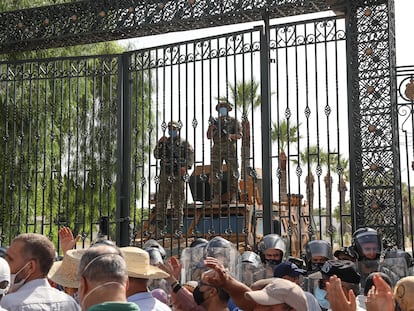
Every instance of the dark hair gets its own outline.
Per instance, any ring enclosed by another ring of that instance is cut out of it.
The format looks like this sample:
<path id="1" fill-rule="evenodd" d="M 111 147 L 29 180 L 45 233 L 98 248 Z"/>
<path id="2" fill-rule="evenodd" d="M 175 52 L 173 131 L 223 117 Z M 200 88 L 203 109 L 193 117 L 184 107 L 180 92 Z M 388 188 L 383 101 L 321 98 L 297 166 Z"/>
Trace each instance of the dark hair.
<path id="1" fill-rule="evenodd" d="M 23 242 L 25 246 L 23 252 L 24 259 L 27 260 L 34 259 L 38 261 L 40 269 L 42 276 L 46 276 L 50 269 L 53 264 L 55 257 L 55 248 L 52 242 L 45 236 L 40 234 L 34 233 L 23 233 L 14 238 L 13 242 L 15 241 L 19 241 Z"/>
<path id="2" fill-rule="evenodd" d="M 218 295 L 221 301 L 226 301 L 227 303 L 230 298 L 230 296 L 224 289 L 220 288 L 216 288 L 216 289 L 218 293 Z"/>
<path id="3" fill-rule="evenodd" d="M 373 281 L 373 277 L 376 273 L 377 274 L 392 288 L 393 286 L 392 282 L 389 276 L 386 274 L 382 272 L 372 272 L 367 276 L 364 289 L 364 296 L 367 296 L 368 292 L 374 284 Z"/>

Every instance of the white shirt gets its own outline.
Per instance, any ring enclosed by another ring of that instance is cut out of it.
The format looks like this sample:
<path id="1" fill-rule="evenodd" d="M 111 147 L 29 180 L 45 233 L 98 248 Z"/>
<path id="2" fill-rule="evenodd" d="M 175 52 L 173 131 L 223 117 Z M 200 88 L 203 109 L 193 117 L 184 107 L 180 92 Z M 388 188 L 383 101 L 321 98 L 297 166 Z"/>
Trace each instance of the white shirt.
<path id="1" fill-rule="evenodd" d="M 140 292 L 142 293 L 137 293 L 130 296 L 127 299 L 128 302 L 132 302 L 138 305 L 141 311 L 171 311 L 171 308 L 162 302 L 155 298 L 154 298 L 150 292 Z"/>
<path id="2" fill-rule="evenodd" d="M 321 309 L 317 300 L 310 292 L 304 291 L 307 301 L 308 307 L 308 311 L 321 311 Z"/>
<path id="3" fill-rule="evenodd" d="M 37 279 L 27 282 L 19 289 L 16 292 L 8 294 L 1 299 L 0 306 L 10 311 L 44 311 L 48 310 L 52 311 L 81 311 L 80 307 L 73 298 L 65 293 L 54 288 L 50 285 L 47 279 L 43 278 L 44 279 Z"/>

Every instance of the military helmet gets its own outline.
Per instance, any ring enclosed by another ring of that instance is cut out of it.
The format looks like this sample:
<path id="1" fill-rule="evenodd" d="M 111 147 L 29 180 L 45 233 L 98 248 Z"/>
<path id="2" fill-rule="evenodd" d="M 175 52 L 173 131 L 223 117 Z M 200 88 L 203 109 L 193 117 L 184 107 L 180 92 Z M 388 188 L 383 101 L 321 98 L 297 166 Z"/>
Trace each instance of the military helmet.
<path id="1" fill-rule="evenodd" d="M 219 111 L 219 108 L 222 107 L 227 107 L 228 111 L 231 111 L 233 109 L 233 105 L 228 101 L 225 99 L 220 99 L 217 105 L 216 106 L 216 111 Z"/>
<path id="2" fill-rule="evenodd" d="M 181 126 L 180 126 L 179 122 L 175 121 L 170 121 L 168 124 L 168 128 L 174 128 L 178 130 L 180 130 Z"/>

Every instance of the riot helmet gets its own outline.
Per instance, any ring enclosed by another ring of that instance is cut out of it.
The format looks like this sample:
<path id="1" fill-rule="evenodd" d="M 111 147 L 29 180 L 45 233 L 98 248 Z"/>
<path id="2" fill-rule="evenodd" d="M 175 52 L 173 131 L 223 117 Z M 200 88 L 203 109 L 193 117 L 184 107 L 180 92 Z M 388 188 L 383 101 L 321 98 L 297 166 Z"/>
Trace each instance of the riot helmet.
<path id="1" fill-rule="evenodd" d="M 285 241 L 277 234 L 269 234 L 265 235 L 258 245 L 258 251 L 260 256 L 263 263 L 269 263 L 275 265 L 279 264 L 282 261 L 286 251 Z"/>
<path id="2" fill-rule="evenodd" d="M 305 256 L 304 258 L 306 265 L 307 270 L 312 272 L 319 271 L 323 265 L 326 261 L 332 259 L 332 248 L 330 243 L 324 240 L 313 240 L 308 242 L 305 246 Z"/>
<path id="3" fill-rule="evenodd" d="M 163 263 L 163 258 L 159 249 L 154 247 L 149 247 L 144 250 L 147 251 L 149 255 L 150 259 L 150 264 L 156 266 Z"/>
<path id="4" fill-rule="evenodd" d="M 153 239 L 149 239 L 144 243 L 142 248 L 147 251 L 151 248 L 154 248 L 158 249 L 160 254 L 161 254 L 162 259 L 165 259 L 167 254 L 163 246 L 157 242 L 157 241 Z"/>
<path id="5" fill-rule="evenodd" d="M 223 263 L 224 267 L 228 269 L 234 276 L 236 272 L 236 267 L 238 259 L 239 253 L 235 246 L 230 241 L 223 238 L 218 235 L 210 240 L 207 244 L 205 248 L 205 257 L 213 257 L 219 260 Z"/>
<path id="6" fill-rule="evenodd" d="M 228 248 L 232 247 L 232 246 L 231 242 L 219 236 L 215 237 L 209 241 L 205 247 L 206 255 L 208 257 L 215 257 L 216 253 L 221 253 L 221 249 Z"/>
<path id="7" fill-rule="evenodd" d="M 358 260 L 366 259 L 370 260 L 374 260 L 379 258 L 381 254 L 382 250 L 382 244 L 380 236 L 376 230 L 368 227 L 363 227 L 365 228 L 360 228 L 353 233 L 352 238 L 352 248 L 356 255 Z"/>
<path id="8" fill-rule="evenodd" d="M 259 255 L 254 252 L 250 251 L 244 251 L 239 258 L 239 261 L 237 265 L 237 279 L 248 286 L 252 285 L 256 281 L 265 277 L 265 271 L 263 266 Z"/>
<path id="9" fill-rule="evenodd" d="M 194 240 L 190 245 L 191 248 L 198 247 L 205 247 L 208 243 L 208 241 L 206 239 L 202 238 L 198 238 Z"/>

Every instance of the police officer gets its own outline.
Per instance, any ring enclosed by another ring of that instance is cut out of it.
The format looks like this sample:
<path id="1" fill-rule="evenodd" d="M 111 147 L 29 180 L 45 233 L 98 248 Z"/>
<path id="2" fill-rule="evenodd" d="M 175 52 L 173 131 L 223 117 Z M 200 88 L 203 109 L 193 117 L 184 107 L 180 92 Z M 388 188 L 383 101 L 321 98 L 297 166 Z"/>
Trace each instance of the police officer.
<path id="1" fill-rule="evenodd" d="M 358 271 L 361 275 L 361 287 L 364 288 L 367 276 L 372 272 L 381 271 L 380 264 L 380 258 L 382 251 L 382 241 L 381 237 L 375 229 L 367 227 L 357 229 L 352 236 L 352 244 L 350 248 L 354 253 L 357 259 L 357 263 Z"/>
<path id="2" fill-rule="evenodd" d="M 266 234 L 263 238 L 258 245 L 258 252 L 265 267 L 266 271 L 266 277 L 272 277 L 274 268 L 281 263 L 285 254 L 286 250 L 286 246 L 284 240 L 277 234 Z"/>
<path id="3" fill-rule="evenodd" d="M 308 242 L 305 246 L 305 254 L 304 258 L 308 274 L 319 271 L 326 261 L 332 259 L 332 248 L 330 243 L 324 240 L 313 240 Z"/>
<path id="4" fill-rule="evenodd" d="M 243 283 L 250 287 L 254 282 L 265 277 L 264 274 L 264 268 L 259 255 L 254 252 L 250 251 L 244 251 L 239 257 L 239 261 L 237 264 L 237 279 Z"/>
<path id="5" fill-rule="evenodd" d="M 232 109 L 232 105 L 226 100 L 220 100 L 216 107 L 219 114 L 219 118 L 211 118 L 209 122 L 210 124 L 207 133 L 207 138 L 212 139 L 214 143 L 212 147 L 211 162 L 211 170 L 210 181 L 212 185 L 213 193 L 213 203 L 217 204 L 222 202 L 221 197 L 221 182 L 223 174 L 222 169 L 222 164 L 224 160 L 226 162 L 229 185 L 229 203 L 236 203 L 237 197 L 239 191 L 238 180 L 239 176 L 237 156 L 236 141 L 242 137 L 242 128 L 239 122 L 228 114 Z"/>
<path id="6" fill-rule="evenodd" d="M 167 206 L 167 202 L 171 199 L 174 208 L 178 215 L 179 226 L 183 228 L 183 208 L 185 197 L 184 181 L 183 177 L 192 166 L 194 162 L 194 151 L 192 146 L 186 141 L 180 138 L 180 134 L 181 124 L 174 121 L 168 122 L 168 131 L 169 137 L 164 136 L 159 139 L 154 150 L 154 157 L 161 160 L 160 165 L 159 183 L 156 205 L 156 224 L 161 230 L 165 224 Z"/>

